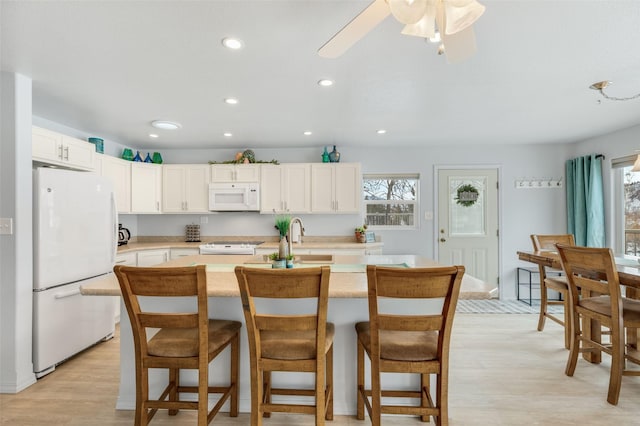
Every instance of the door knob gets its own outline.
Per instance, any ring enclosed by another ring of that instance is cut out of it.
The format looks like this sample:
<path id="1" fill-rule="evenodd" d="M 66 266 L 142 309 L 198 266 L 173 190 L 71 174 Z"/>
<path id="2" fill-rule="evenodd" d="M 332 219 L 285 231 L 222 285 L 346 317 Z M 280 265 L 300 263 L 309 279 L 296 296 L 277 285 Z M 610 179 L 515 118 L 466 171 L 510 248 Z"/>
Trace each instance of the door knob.
<path id="1" fill-rule="evenodd" d="M 446 242 L 446 239 L 444 238 L 440 238 L 440 242 Z"/>

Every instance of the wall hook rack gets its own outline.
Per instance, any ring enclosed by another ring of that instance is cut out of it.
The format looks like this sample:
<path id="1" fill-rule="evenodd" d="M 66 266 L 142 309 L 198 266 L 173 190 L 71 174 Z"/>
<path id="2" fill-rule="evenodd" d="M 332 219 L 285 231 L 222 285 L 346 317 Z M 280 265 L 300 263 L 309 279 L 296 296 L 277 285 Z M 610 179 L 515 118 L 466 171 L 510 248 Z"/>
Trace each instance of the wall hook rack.
<path id="1" fill-rule="evenodd" d="M 557 189 L 563 187 L 563 182 L 562 178 L 525 178 L 515 179 L 515 185 L 516 189 Z"/>

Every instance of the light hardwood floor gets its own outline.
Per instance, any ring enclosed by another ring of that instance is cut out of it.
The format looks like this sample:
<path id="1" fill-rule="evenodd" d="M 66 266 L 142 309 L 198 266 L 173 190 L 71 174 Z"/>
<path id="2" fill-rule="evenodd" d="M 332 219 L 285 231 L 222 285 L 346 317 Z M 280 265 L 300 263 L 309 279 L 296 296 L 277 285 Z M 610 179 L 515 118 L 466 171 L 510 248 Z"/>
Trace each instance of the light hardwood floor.
<path id="1" fill-rule="evenodd" d="M 603 364 L 593 365 L 580 359 L 574 378 L 565 376 L 564 371 L 568 351 L 564 349 L 562 328 L 550 321 L 543 332 L 536 332 L 537 314 L 457 314 L 452 337 L 450 383 L 450 422 L 451 426 L 466 425 L 640 425 L 640 377 L 623 377 L 619 406 L 611 406 L 606 401 L 610 359 L 605 354 Z M 91 349 L 60 366 L 52 373 L 17 395 L 0 395 L 0 424 L 10 426 L 66 425 L 89 426 L 132 425 L 133 412 L 114 410 L 118 386 L 119 341 L 117 337 Z M 264 421 L 265 426 L 300 426 L 314 424 L 310 416 L 276 414 Z M 184 426 L 195 424 L 194 413 L 184 411 L 174 418 L 160 411 L 150 425 L 170 425 Z M 249 425 L 248 413 L 232 420 L 226 413 L 220 413 L 211 424 L 223 426 Z M 425 424 L 413 417 L 383 417 L 383 424 L 388 426 Z M 370 425 L 369 420 L 359 421 L 353 417 L 339 416 L 328 425 L 341 426 Z"/>

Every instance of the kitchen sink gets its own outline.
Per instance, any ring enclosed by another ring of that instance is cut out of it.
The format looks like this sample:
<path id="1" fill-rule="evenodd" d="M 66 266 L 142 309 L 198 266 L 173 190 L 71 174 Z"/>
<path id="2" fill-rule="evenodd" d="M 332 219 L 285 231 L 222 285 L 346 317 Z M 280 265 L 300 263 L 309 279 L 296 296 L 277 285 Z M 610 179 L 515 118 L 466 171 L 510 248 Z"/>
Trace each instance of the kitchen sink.
<path id="1" fill-rule="evenodd" d="M 334 256 L 331 254 L 299 254 L 294 256 L 294 263 L 303 264 L 317 264 L 321 265 L 332 264 L 334 263 Z M 245 264 L 255 264 L 272 263 L 268 255 L 261 256 L 257 256 L 254 258 L 245 262 Z"/>

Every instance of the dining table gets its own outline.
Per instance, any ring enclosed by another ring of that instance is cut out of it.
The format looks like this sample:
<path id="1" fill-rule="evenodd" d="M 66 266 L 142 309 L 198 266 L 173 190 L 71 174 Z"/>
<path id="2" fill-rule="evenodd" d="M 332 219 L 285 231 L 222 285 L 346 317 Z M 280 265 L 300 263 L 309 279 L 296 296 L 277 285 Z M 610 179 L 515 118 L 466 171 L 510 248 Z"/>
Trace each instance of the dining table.
<path id="1" fill-rule="evenodd" d="M 614 256 L 620 284 L 625 288 L 625 297 L 640 299 L 640 259 L 630 256 L 625 255 L 621 256 Z M 549 250 L 542 250 L 538 251 L 517 251 L 518 259 L 541 266 L 562 270 L 562 266 L 560 257 L 557 251 Z M 582 328 L 582 332 L 589 335 L 596 341 L 600 341 L 602 332 L 600 324 L 594 320 L 583 322 Z M 601 352 L 597 351 L 583 352 L 583 358 L 588 361 L 593 363 L 597 363 L 601 362 Z M 627 330 L 627 343 L 637 349 L 637 330 Z M 583 298 L 592 296 L 587 293 L 582 293 Z"/>

